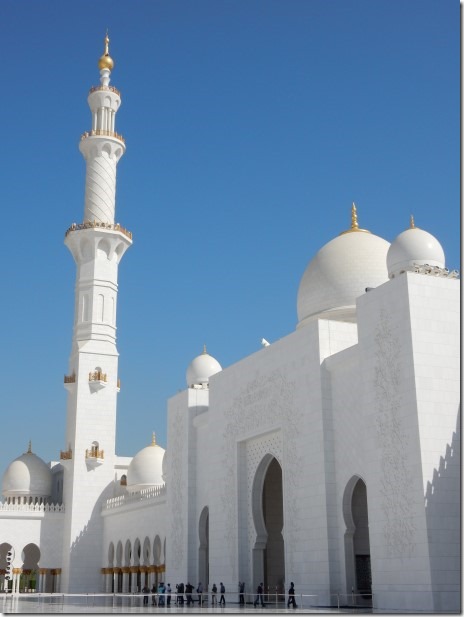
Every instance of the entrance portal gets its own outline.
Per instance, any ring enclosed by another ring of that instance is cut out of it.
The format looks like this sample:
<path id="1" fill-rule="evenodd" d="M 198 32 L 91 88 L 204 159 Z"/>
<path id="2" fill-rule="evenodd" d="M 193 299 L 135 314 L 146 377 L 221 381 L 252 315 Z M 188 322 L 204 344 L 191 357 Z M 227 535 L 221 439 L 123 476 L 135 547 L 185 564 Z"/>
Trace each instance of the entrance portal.
<path id="1" fill-rule="evenodd" d="M 283 525 L 283 501 L 282 470 L 280 464 L 272 455 L 267 454 L 258 467 L 253 485 L 252 503 L 254 520 L 256 532 L 256 540 L 253 552 L 253 580 L 255 589 L 260 582 L 264 583 L 265 594 L 270 594 L 271 598 L 276 598 L 276 595 L 284 594 L 285 576 L 285 565 L 284 542 L 282 533 Z"/>
<path id="2" fill-rule="evenodd" d="M 353 477 L 346 487 L 343 504 L 344 516 L 346 525 L 345 540 L 345 550 L 347 585 L 347 592 L 353 591 L 363 596 L 365 600 L 370 600 L 372 590 L 371 573 L 367 497 L 366 485 L 363 480 L 358 477 Z"/>

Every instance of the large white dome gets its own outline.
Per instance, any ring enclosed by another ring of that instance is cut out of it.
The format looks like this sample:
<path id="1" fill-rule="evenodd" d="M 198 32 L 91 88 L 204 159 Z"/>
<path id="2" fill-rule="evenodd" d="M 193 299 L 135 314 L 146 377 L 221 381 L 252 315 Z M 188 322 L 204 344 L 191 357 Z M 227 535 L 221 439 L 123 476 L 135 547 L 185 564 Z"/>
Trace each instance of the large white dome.
<path id="1" fill-rule="evenodd" d="M 153 435 L 152 443 L 137 453 L 132 460 L 128 468 L 127 475 L 127 487 L 130 492 L 134 492 L 164 484 L 163 477 L 163 471 L 162 467 L 165 450 L 157 444 Z"/>
<path id="2" fill-rule="evenodd" d="M 28 451 L 20 456 L 10 463 L 3 476 L 3 481 L 2 492 L 4 497 L 16 497 L 47 498 L 51 496 L 52 488 L 52 475 L 50 469 L 43 460 L 31 451 L 30 444 Z"/>
<path id="3" fill-rule="evenodd" d="M 191 387 L 195 385 L 205 385 L 209 383 L 209 378 L 223 369 L 217 360 L 206 352 L 206 347 L 204 347 L 203 353 L 193 359 L 187 369 L 186 376 L 187 386 Z"/>
<path id="4" fill-rule="evenodd" d="M 298 328 L 317 318 L 354 322 L 356 318 L 356 298 L 365 293 L 366 288 L 379 286 L 388 280 L 386 260 L 390 244 L 385 240 L 365 230 L 360 230 L 357 225 L 356 212 L 354 208 L 352 216 L 352 227 L 348 232 L 344 232 L 323 246 L 309 263 L 300 282 L 297 300 Z"/>
<path id="5" fill-rule="evenodd" d="M 400 234 L 392 243 L 387 255 L 387 265 L 389 277 L 392 278 L 404 271 L 409 270 L 416 265 L 423 265 L 427 264 L 432 266 L 445 267 L 445 257 L 443 249 L 441 245 L 433 235 L 425 231 L 414 226 L 413 220 L 411 220 L 411 227 Z"/>

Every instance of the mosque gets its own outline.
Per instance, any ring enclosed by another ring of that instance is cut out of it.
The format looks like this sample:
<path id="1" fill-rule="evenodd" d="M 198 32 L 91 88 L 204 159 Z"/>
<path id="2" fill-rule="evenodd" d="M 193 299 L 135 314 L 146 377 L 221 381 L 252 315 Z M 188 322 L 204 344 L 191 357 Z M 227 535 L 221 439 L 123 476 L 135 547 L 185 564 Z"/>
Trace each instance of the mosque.
<path id="1" fill-rule="evenodd" d="M 115 118 L 121 102 L 120 92 L 109 83 L 113 65 L 106 36 L 104 53 L 99 61 L 100 84 L 88 92 L 93 127 L 82 135 L 79 148 L 86 162 L 84 221 L 67 229 L 64 241 L 76 263 L 75 312 L 69 368 L 64 379 L 68 402 L 65 437 L 59 460 L 46 463 L 30 447 L 4 470 L 0 508 L 0 592 L 133 592 L 161 581 L 203 583 L 204 589 L 223 581 L 227 591 L 235 591 L 240 580 L 251 593 L 262 580 L 265 588 L 282 594 L 292 580 L 299 593 L 311 594 L 317 606 L 333 606 L 335 594 L 357 593 L 379 610 L 443 612 L 460 611 L 460 274 L 446 269 L 444 251 L 435 236 L 411 224 L 391 243 L 359 226 L 354 204 L 350 229 L 343 229 L 311 258 L 299 286 L 297 301 L 298 324 L 295 331 L 225 369 L 204 350 L 186 369 L 186 388 L 168 400 L 167 451 L 154 440 L 132 458 L 115 453 L 116 410 L 119 387 L 116 318 L 118 265 L 132 242 L 131 233 L 115 222 L 116 167 L 125 150 L 124 138 L 115 131 Z"/>

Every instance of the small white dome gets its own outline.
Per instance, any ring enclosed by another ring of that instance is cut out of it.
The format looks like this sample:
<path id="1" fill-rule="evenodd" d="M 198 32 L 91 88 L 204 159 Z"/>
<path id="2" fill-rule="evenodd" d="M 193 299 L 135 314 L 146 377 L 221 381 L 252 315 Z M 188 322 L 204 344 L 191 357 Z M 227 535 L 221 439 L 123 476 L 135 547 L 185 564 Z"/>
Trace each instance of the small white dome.
<path id="1" fill-rule="evenodd" d="M 357 226 L 356 211 L 353 204 L 352 221 L 352 228 L 332 240 L 322 247 L 308 265 L 301 280 L 297 296 L 298 328 L 316 318 L 331 319 L 354 322 L 356 318 L 356 298 L 364 294 L 367 287 L 377 287 L 388 280 L 386 257 L 390 245 L 387 241 L 365 230 L 360 230 Z"/>
<path id="2" fill-rule="evenodd" d="M 404 271 L 409 270 L 416 265 L 426 265 L 437 266 L 441 268 L 445 268 L 445 257 L 443 249 L 441 245 L 433 235 L 425 231 L 414 226 L 413 219 L 410 228 L 402 232 L 398 236 L 392 243 L 387 255 L 387 265 L 389 278 L 392 278 Z"/>
<path id="3" fill-rule="evenodd" d="M 211 376 L 221 371 L 222 367 L 217 360 L 206 352 L 206 348 L 205 346 L 203 353 L 193 359 L 187 369 L 186 375 L 187 385 L 189 387 L 196 385 L 201 385 L 208 384 Z"/>
<path id="4" fill-rule="evenodd" d="M 29 444 L 28 452 L 20 456 L 10 463 L 3 476 L 3 485 L 2 492 L 4 497 L 16 497 L 47 498 L 51 496 L 52 488 L 52 474 L 50 469 L 42 459 L 32 452 Z"/>
<path id="5" fill-rule="evenodd" d="M 165 450 L 156 443 L 153 435 L 152 443 L 137 453 L 132 460 L 128 468 L 127 475 L 127 487 L 130 492 L 136 492 L 145 489 L 164 484 L 162 467 Z"/>

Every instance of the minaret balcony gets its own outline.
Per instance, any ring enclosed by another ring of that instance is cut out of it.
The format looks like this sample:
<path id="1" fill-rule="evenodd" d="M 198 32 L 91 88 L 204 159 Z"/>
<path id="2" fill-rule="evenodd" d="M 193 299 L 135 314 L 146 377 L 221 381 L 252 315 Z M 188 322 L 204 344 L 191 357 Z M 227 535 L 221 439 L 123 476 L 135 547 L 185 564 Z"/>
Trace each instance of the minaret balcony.
<path id="1" fill-rule="evenodd" d="M 97 221 L 86 221 L 83 223 L 78 224 L 74 223 L 67 229 L 65 233 L 65 238 L 72 232 L 80 230 L 87 229 L 97 228 L 104 229 L 121 232 L 124 235 L 129 239 L 132 240 L 132 233 L 124 228 L 118 223 L 115 224 Z"/>
<path id="2" fill-rule="evenodd" d="M 90 389 L 95 392 L 107 386 L 107 375 L 101 371 L 97 370 L 89 373 L 89 385 Z"/>
<path id="3" fill-rule="evenodd" d="M 118 377 L 117 382 L 117 391 L 119 394 L 121 387 L 121 381 Z"/>
<path id="4" fill-rule="evenodd" d="M 89 94 L 90 94 L 97 91 L 109 91 L 113 92 L 119 96 L 120 96 L 120 91 L 116 88 L 113 86 L 107 85 L 109 86 L 103 85 L 99 85 L 101 86 L 95 86 L 91 88 L 90 89 Z"/>
<path id="5" fill-rule="evenodd" d="M 97 136 L 110 137 L 114 138 L 120 141 L 125 145 L 125 140 L 122 135 L 118 134 L 117 132 L 111 131 L 104 129 L 94 129 L 84 132 L 81 136 L 81 142 L 89 137 Z"/>
<path id="6" fill-rule="evenodd" d="M 103 464 L 104 460 L 104 451 L 97 448 L 92 447 L 90 450 L 86 449 L 85 455 L 86 463 L 87 467 L 93 468 Z"/>
<path id="7" fill-rule="evenodd" d="M 64 378 L 64 385 L 66 389 L 71 390 L 74 386 L 76 382 L 76 376 L 74 371 L 72 375 L 65 375 Z"/>

